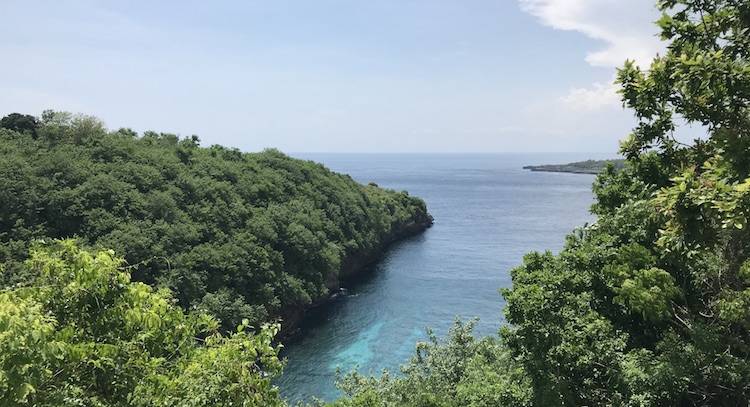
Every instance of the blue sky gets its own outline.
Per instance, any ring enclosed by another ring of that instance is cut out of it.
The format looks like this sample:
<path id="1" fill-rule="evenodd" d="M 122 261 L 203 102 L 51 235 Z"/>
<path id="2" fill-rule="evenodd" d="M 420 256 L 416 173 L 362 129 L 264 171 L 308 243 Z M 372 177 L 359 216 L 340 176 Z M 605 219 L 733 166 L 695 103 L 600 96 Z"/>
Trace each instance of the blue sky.
<path id="1" fill-rule="evenodd" d="M 109 128 L 130 127 L 139 132 L 147 130 L 200 136 L 203 145 L 221 144 L 254 152 L 270 146 L 289 152 L 613 152 L 634 124 L 633 114 L 623 109 L 612 84 L 616 68 L 628 57 L 645 65 L 663 47 L 655 37 L 658 14 L 651 0 L 395 0 L 183 1 L 179 2 L 71 0 L 45 1 L 26 0 L 0 2 L 0 116 L 13 112 L 40 115 L 44 108 L 89 114 L 101 118 Z"/>

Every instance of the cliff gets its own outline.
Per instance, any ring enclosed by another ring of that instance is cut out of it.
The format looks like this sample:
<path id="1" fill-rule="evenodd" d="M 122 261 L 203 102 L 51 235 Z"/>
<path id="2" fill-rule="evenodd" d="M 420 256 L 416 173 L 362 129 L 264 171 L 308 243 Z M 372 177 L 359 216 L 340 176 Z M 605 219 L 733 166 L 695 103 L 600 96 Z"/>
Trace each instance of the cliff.
<path id="1" fill-rule="evenodd" d="M 341 281 L 355 278 L 361 275 L 368 265 L 380 259 L 387 251 L 389 246 L 397 241 L 422 232 L 431 227 L 435 219 L 428 212 L 422 212 L 412 217 L 409 221 L 393 225 L 390 232 L 380 241 L 368 250 L 361 251 L 355 254 L 344 256 L 341 261 L 340 271 L 337 277 L 328 282 L 328 293 L 315 299 L 312 304 L 303 307 L 297 306 L 285 308 L 281 316 L 282 320 L 282 330 L 279 334 L 280 339 L 295 335 L 299 332 L 299 327 L 303 320 L 306 312 L 310 309 L 331 301 L 331 296 L 339 291 Z"/>

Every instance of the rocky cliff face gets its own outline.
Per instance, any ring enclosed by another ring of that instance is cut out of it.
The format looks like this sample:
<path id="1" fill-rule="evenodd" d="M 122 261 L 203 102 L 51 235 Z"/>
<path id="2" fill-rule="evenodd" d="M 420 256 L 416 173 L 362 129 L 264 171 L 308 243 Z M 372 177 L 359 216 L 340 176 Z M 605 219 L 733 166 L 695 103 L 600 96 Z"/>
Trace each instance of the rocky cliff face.
<path id="1" fill-rule="evenodd" d="M 433 218 L 428 212 L 423 215 L 403 225 L 399 225 L 395 228 L 377 245 L 366 252 L 353 256 L 348 256 L 342 259 L 341 268 L 340 279 L 346 279 L 354 277 L 358 274 L 369 264 L 381 257 L 384 252 L 391 243 L 409 236 L 422 232 L 431 226 L 433 222 Z M 339 289 L 338 284 L 331 289 Z"/>
<path id="2" fill-rule="evenodd" d="M 341 269 L 337 279 L 328 282 L 329 294 L 316 300 L 308 307 L 288 307 L 282 311 L 282 327 L 281 338 L 288 337 L 296 334 L 307 310 L 311 308 L 329 302 L 331 293 L 339 293 L 341 280 L 345 280 L 355 278 L 362 273 L 368 265 L 377 260 L 387 251 L 389 245 L 399 240 L 422 232 L 433 225 L 434 219 L 429 213 L 425 212 L 413 218 L 407 223 L 400 225 L 394 225 L 390 233 L 383 238 L 379 243 L 367 251 L 344 257 L 341 261 Z"/>

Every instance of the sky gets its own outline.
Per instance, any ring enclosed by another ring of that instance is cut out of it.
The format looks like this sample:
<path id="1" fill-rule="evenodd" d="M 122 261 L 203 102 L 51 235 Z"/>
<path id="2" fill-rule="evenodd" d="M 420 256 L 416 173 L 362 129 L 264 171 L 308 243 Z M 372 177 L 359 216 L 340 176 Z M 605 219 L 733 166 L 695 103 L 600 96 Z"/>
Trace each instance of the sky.
<path id="1" fill-rule="evenodd" d="M 614 153 L 635 124 L 633 113 L 624 109 L 613 84 L 617 68 L 628 58 L 645 67 L 663 47 L 653 23 L 660 15 L 650 0 L 302 0 L 271 1 L 235 0 L 165 2 L 133 0 L 0 1 L 0 117 L 13 112 L 38 116 L 46 109 L 93 115 L 103 120 L 111 131 L 125 126 L 140 133 L 148 130 L 200 137 L 202 146 L 219 144 L 250 152 L 274 147 L 286 152 L 593 152 Z"/>

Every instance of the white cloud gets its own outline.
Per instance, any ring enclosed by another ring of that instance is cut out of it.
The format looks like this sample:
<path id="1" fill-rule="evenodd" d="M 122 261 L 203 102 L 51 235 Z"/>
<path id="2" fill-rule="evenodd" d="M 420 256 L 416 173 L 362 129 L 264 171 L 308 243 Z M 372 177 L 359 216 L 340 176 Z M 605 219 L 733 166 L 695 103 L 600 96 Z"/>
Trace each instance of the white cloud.
<path id="1" fill-rule="evenodd" d="M 653 0 L 519 0 L 521 9 L 539 19 L 541 23 L 555 29 L 581 32 L 591 38 L 602 41 L 604 45 L 602 49 L 590 51 L 585 59 L 591 66 L 613 68 L 621 66 L 626 59 L 635 60 L 640 66 L 647 67 L 653 57 L 664 48 L 656 35 L 657 29 L 652 23 L 658 18 L 658 12 L 653 5 Z M 573 108 L 597 109 L 602 107 L 619 105 L 619 99 L 615 93 L 617 86 L 598 82 L 587 88 L 573 88 L 567 95 L 558 99 Z"/>
<path id="2" fill-rule="evenodd" d="M 604 107 L 617 106 L 621 106 L 620 96 L 617 94 L 618 86 L 614 84 L 614 76 L 609 83 L 596 82 L 588 88 L 572 88 L 567 95 L 557 99 L 565 105 L 565 106 L 576 110 L 597 110 Z"/>

